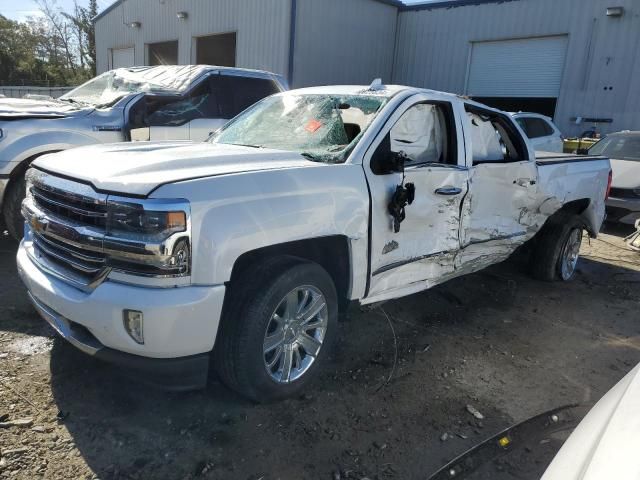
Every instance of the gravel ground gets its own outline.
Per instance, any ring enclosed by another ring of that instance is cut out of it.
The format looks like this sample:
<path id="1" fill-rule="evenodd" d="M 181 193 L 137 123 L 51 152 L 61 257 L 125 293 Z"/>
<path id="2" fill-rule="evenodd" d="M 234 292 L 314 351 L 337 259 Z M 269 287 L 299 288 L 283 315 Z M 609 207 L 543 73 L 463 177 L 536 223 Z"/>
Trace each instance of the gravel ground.
<path id="1" fill-rule="evenodd" d="M 213 378 L 207 390 L 181 395 L 154 390 L 124 376 L 116 368 L 96 362 L 57 338 L 32 309 L 15 271 L 15 244 L 0 237 L 0 417 L 5 421 L 25 420 L 25 424 L 0 429 L 0 478 L 5 479 L 299 479 L 402 479 L 425 478 L 459 454 L 513 424 L 561 405 L 577 403 L 585 406 L 579 416 L 640 361 L 640 327 L 638 323 L 640 255 L 625 248 L 620 229 L 585 244 L 576 280 L 566 284 L 548 284 L 531 280 L 517 261 L 510 261 L 419 294 L 389 302 L 373 310 L 354 308 L 340 327 L 340 339 L 328 366 L 303 397 L 269 405 L 254 405 L 233 394 Z M 486 463 L 472 478 L 538 479 L 566 436 L 542 433 L 504 457 Z M 467 411 L 467 404 L 482 412 L 482 421 Z"/>

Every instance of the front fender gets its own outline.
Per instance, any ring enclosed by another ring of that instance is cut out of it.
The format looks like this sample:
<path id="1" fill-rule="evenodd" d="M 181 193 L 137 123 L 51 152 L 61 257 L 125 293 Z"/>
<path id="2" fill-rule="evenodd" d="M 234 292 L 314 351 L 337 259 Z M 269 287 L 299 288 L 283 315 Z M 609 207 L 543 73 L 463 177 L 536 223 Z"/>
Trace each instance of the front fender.
<path id="1" fill-rule="evenodd" d="M 26 160 L 32 159 L 45 153 L 53 152 L 84 145 L 99 143 L 95 138 L 81 133 L 50 130 L 44 130 L 17 138 L 2 149 L 2 159 L 12 164 L 14 168 Z"/>
<path id="2" fill-rule="evenodd" d="M 193 250 L 192 282 L 196 284 L 216 285 L 229 281 L 234 264 L 241 255 L 260 248 L 296 241 L 335 235 L 343 235 L 350 239 L 354 281 L 352 285 L 356 291 L 366 277 L 369 203 L 368 192 L 361 166 L 345 164 L 335 165 L 314 164 L 308 167 L 274 170 L 221 176 L 182 182 L 164 186 L 154 192 L 153 196 L 163 198 L 186 198 L 191 202 Z"/>

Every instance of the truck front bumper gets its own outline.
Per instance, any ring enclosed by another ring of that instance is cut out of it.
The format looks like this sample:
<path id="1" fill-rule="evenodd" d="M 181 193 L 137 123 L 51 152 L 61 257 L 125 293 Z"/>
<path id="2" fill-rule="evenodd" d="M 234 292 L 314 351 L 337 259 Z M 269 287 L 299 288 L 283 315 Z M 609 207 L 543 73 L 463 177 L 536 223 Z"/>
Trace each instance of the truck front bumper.
<path id="1" fill-rule="evenodd" d="M 151 383 L 173 390 L 186 390 L 204 387 L 207 379 L 210 353 L 213 348 L 221 314 L 225 290 L 225 286 L 187 287 L 162 289 L 141 287 L 106 281 L 91 292 L 83 292 L 44 272 L 30 259 L 22 243 L 17 254 L 18 271 L 28 290 L 29 296 L 40 315 L 64 338 L 83 352 L 116 365 L 124 372 L 146 383 Z M 138 343 L 125 331 L 123 309 L 135 310 L 143 313 L 144 344 Z"/>

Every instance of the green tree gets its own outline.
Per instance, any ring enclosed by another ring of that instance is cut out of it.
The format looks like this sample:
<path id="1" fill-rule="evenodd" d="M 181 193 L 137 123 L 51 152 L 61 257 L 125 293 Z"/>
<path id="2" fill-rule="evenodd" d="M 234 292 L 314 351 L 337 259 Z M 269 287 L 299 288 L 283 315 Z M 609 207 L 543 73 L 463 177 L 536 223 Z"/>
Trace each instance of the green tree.
<path id="1" fill-rule="evenodd" d="M 95 28 L 94 27 L 93 19 L 98 13 L 97 0 L 89 0 L 89 7 L 83 7 L 74 2 L 74 10 L 73 14 L 63 13 L 64 17 L 72 23 L 75 28 L 75 34 L 78 45 L 79 53 L 79 59 L 81 68 L 88 67 L 94 77 L 96 70 Z"/>
<path id="2" fill-rule="evenodd" d="M 95 47 L 95 35 L 93 19 L 98 13 L 97 0 L 89 0 L 87 7 L 80 6 L 76 1 L 72 12 L 65 12 L 58 8 L 55 0 L 36 0 L 43 15 L 29 18 L 23 22 L 14 21 L 0 15 L 0 84 L 37 85 L 76 85 L 94 76 L 96 60 Z"/>
<path id="3" fill-rule="evenodd" d="M 13 21 L 0 14 L 0 83 L 7 84 L 27 84 L 36 79 L 45 81 L 47 77 L 47 69 L 46 60 L 37 54 L 40 42 L 37 35 L 32 30 L 29 24 Z"/>

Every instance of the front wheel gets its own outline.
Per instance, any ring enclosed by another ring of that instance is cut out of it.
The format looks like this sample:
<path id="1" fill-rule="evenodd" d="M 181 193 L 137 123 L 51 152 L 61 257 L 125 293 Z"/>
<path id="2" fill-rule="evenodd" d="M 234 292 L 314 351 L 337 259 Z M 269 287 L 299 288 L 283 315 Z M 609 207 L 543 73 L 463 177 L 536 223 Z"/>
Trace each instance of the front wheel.
<path id="1" fill-rule="evenodd" d="M 6 227 L 11 236 L 16 240 L 20 241 L 22 239 L 24 230 L 24 220 L 21 211 L 21 206 L 26 194 L 26 185 L 24 173 L 12 181 L 6 192 L 2 207 L 2 211 Z"/>
<path id="2" fill-rule="evenodd" d="M 535 245 L 531 259 L 531 270 L 534 277 L 540 280 L 549 281 L 568 281 L 572 279 L 575 273 L 578 263 L 583 234 L 584 225 L 582 220 L 576 215 L 564 215 L 556 218 L 549 224 L 544 226 L 540 232 Z"/>
<path id="3" fill-rule="evenodd" d="M 214 359 L 218 373 L 225 384 L 255 401 L 266 401 L 288 397 L 297 394 L 315 374 L 328 352 L 337 326 L 338 302 L 334 284 L 330 276 L 323 268 L 316 264 L 299 261 L 290 257 L 277 257 L 252 268 L 234 282 L 229 293 L 229 305 L 225 305 L 225 312 L 219 338 L 216 345 Z"/>

